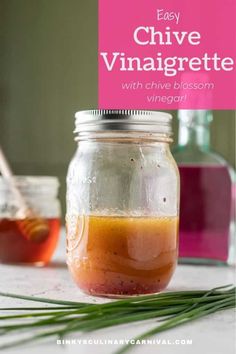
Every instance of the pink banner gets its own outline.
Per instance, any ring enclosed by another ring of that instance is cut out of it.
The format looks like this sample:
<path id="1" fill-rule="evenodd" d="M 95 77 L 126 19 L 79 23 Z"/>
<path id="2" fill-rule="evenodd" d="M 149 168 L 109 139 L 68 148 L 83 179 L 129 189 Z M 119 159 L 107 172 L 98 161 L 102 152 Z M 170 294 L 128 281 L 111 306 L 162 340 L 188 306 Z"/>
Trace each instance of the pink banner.
<path id="1" fill-rule="evenodd" d="M 99 108 L 134 109 L 236 109 L 236 74 L 235 70 L 236 44 L 235 26 L 236 20 L 236 2 L 232 0 L 195 0 L 190 2 L 186 0 L 173 1 L 159 0 L 99 0 L 99 51 L 98 55 L 99 67 Z"/>

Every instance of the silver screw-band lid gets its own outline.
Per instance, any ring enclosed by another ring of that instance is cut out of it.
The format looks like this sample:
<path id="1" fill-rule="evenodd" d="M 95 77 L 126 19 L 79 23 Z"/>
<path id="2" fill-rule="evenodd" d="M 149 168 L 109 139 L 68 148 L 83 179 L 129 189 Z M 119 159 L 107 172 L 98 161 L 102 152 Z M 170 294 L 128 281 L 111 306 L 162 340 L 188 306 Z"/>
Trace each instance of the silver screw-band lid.
<path id="1" fill-rule="evenodd" d="M 75 133 L 89 132 L 104 131 L 110 130 L 111 131 L 117 130 L 118 131 L 137 131 L 150 132 L 164 134 L 171 134 L 172 132 L 171 126 L 172 116 L 167 113 L 154 111 L 134 110 L 89 110 L 85 111 L 80 111 L 75 114 Z"/>

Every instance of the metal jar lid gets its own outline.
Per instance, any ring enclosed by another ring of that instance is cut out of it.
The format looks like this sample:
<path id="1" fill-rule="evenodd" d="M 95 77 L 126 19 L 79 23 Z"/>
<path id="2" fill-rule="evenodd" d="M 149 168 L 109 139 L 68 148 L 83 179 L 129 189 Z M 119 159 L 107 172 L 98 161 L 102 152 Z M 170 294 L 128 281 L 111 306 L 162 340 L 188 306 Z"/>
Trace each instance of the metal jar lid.
<path id="1" fill-rule="evenodd" d="M 88 110 L 86 111 L 80 111 L 75 114 L 75 133 L 97 132 L 106 131 L 139 131 L 157 133 L 170 135 L 172 132 L 171 126 L 172 116 L 167 113 L 154 111 L 134 110 Z"/>

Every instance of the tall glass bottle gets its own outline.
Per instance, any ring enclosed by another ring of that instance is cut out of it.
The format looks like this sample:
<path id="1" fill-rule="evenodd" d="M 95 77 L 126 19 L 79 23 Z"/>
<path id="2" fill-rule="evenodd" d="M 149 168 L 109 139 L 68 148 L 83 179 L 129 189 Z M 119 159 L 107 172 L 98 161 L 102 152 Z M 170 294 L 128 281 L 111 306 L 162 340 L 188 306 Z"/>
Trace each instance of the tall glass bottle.
<path id="1" fill-rule="evenodd" d="M 233 263 L 234 258 L 235 240 L 235 229 L 233 199 L 233 181 L 234 171 L 224 159 L 210 149 L 210 134 L 209 127 L 213 118 L 212 112 L 204 110 L 180 110 L 178 115 L 179 121 L 179 139 L 177 148 L 174 151 L 174 156 L 179 167 L 181 182 L 180 211 L 180 251 L 179 249 L 180 262 L 214 264 L 228 264 Z"/>

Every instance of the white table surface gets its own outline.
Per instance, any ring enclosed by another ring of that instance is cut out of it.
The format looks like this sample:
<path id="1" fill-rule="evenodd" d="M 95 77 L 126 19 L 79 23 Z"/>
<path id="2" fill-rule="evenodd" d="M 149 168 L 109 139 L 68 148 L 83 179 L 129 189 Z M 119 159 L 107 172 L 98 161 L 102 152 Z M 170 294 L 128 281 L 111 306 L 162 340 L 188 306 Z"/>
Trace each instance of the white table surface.
<path id="1" fill-rule="evenodd" d="M 175 340 L 192 339 L 192 345 L 169 344 L 141 345 L 133 347 L 130 353 L 139 354 L 159 353 L 164 354 L 235 354 L 235 315 L 232 309 L 217 313 L 152 337 L 154 339 L 168 340 L 173 344 Z M 0 263 L 0 279 L 1 291 L 66 300 L 101 302 L 107 300 L 86 296 L 74 284 L 66 267 L 65 260 L 64 232 L 52 262 L 49 266 L 42 268 L 27 266 L 4 265 Z M 195 266 L 179 265 L 167 290 L 178 290 L 208 289 L 225 284 L 234 283 L 235 279 L 235 269 L 231 267 Z M 44 352 L 48 354 L 60 353 L 64 354 L 93 354 L 111 354 L 118 349 L 118 345 L 112 344 L 74 344 L 63 346 L 57 345 L 55 340 L 51 339 L 44 342 L 25 346 L 16 349 L 4 350 L 3 353 L 18 354 L 40 354 Z M 111 339 L 129 339 L 155 326 L 156 320 L 151 320 L 147 322 L 124 325 L 114 328 L 100 330 L 92 334 L 74 334 L 69 338 L 106 340 Z M 21 300 L 0 297 L 0 306 L 26 306 L 26 303 Z M 30 302 L 30 306 L 37 306 L 38 303 Z"/>

